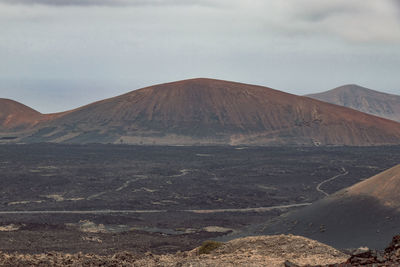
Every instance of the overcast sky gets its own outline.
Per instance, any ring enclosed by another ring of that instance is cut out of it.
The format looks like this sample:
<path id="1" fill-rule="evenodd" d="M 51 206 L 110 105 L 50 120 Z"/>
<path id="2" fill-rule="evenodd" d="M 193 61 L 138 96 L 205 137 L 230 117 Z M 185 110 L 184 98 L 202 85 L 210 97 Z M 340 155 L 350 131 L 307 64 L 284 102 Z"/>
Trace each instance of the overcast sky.
<path id="1" fill-rule="evenodd" d="M 153 84 L 197 77 L 205 77 L 236 81 L 267 86 L 295 94 L 303 94 L 327 90 L 345 84 L 354 83 L 377 90 L 400 94 L 400 0 L 186 0 L 0 0 L 0 97 L 14 99 L 45 113 L 61 111 Z"/>

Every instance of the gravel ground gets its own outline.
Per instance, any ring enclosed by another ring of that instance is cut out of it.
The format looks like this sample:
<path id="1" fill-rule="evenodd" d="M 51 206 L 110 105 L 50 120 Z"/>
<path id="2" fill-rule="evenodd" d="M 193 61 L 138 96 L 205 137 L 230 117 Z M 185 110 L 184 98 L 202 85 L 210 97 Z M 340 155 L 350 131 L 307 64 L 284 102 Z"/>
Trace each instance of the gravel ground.
<path id="1" fill-rule="evenodd" d="M 29 265 L 40 266 L 194 266 L 272 266 L 284 266 L 284 261 L 289 260 L 295 264 L 302 265 L 324 265 L 345 262 L 349 257 L 333 248 L 313 240 L 298 236 L 286 235 L 278 235 L 274 236 L 267 236 L 249 237 L 237 239 L 227 242 L 217 249 L 208 254 L 198 255 L 198 248 L 187 252 L 179 252 L 175 254 L 154 255 L 150 253 L 146 253 L 142 255 L 133 254 L 128 252 L 122 252 L 109 256 L 103 256 L 92 254 L 73 254 L 53 253 L 29 255 L 30 254 L 0 254 L 0 264 L 3 266 L 25 266 Z"/>

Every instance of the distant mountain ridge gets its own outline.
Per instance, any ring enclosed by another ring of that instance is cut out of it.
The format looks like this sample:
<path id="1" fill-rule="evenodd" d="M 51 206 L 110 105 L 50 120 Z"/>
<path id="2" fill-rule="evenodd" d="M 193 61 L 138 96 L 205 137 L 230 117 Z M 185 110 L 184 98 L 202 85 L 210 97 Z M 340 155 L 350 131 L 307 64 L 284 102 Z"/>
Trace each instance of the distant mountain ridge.
<path id="1" fill-rule="evenodd" d="M 352 84 L 335 88 L 331 90 L 324 92 L 306 95 L 306 96 L 323 101 L 334 104 L 351 108 L 366 113 L 400 122 L 400 95 L 389 94 L 376 91 L 356 85 Z"/>
<path id="2" fill-rule="evenodd" d="M 54 116 L 48 115 L 47 119 L 39 123 L 19 138 L 20 142 L 92 143 L 90 142 L 107 143 L 174 145 L 202 145 L 206 144 L 237 145 L 365 145 L 400 144 L 400 123 L 387 120 L 346 108 L 260 86 L 211 79 L 199 78 L 156 85 L 133 91 L 123 95 L 100 101 Z"/>

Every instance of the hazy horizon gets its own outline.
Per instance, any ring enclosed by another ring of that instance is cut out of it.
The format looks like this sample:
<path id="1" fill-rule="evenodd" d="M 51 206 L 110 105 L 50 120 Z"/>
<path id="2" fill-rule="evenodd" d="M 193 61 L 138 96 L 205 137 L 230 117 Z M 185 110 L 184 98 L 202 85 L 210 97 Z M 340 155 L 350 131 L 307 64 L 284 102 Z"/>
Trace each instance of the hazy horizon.
<path id="1" fill-rule="evenodd" d="M 326 91 L 345 84 L 355 84 L 386 93 L 399 94 L 398 73 L 400 66 L 400 2 L 396 0 L 357 0 L 353 1 L 337 0 L 326 2 L 315 0 L 262 1 L 192 0 L 188 1 L 174 0 L 81 0 L 52 1 L 48 0 L 0 0 L 0 98 L 8 98 L 18 101 L 43 113 L 59 112 L 75 108 L 92 102 L 156 84 L 198 77 L 212 78 L 261 85 L 299 95 Z"/>

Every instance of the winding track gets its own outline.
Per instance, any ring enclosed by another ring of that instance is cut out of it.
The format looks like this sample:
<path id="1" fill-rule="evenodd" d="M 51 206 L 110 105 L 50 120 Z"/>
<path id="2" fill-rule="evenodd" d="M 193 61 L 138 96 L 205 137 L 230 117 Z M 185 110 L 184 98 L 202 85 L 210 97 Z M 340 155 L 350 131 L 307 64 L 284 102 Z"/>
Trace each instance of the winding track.
<path id="1" fill-rule="evenodd" d="M 187 212 L 198 213 L 211 213 L 230 212 L 263 212 L 272 210 L 277 209 L 285 209 L 289 208 L 307 206 L 313 204 L 311 203 L 296 203 L 298 204 L 281 205 L 266 207 L 251 208 L 233 209 L 219 209 L 199 210 L 183 210 Z"/>
<path id="2" fill-rule="evenodd" d="M 45 210 L 39 211 L 41 210 L 28 211 L 0 211 L 0 215 L 15 214 L 103 214 L 126 213 L 161 213 L 168 212 L 168 210 L 85 210 L 52 210 Z M 281 205 L 266 207 L 251 208 L 233 209 L 220 209 L 198 210 L 178 210 L 176 211 L 198 213 L 210 213 L 233 212 L 251 212 L 256 211 L 260 212 L 273 210 L 276 209 L 284 209 L 311 205 L 311 203 L 296 203 L 298 204 Z"/>
<path id="3" fill-rule="evenodd" d="M 347 175 L 349 172 L 343 167 L 341 167 L 341 171 L 343 172 L 330 178 L 323 181 L 316 186 L 316 190 L 321 193 L 325 195 L 325 196 L 329 196 L 330 194 L 321 189 L 321 186 L 326 183 L 334 180 L 338 178 L 339 177 Z"/>
<path id="4" fill-rule="evenodd" d="M 23 214 L 97 214 L 136 213 L 164 213 L 169 211 L 167 210 L 116 210 L 105 209 L 101 210 L 38 210 L 4 211 L 0 211 L 0 215 Z M 297 207 L 308 206 L 313 203 L 304 202 L 306 203 L 299 203 L 284 205 L 280 205 L 265 207 L 245 208 L 231 209 L 233 208 L 223 209 L 199 209 L 177 210 L 179 212 L 202 213 L 212 213 L 235 212 L 263 212 L 270 211 L 276 209 L 287 209 Z M 320 186 L 327 182 L 337 178 L 337 177 L 348 174 L 346 172 L 335 176 L 326 180 L 322 182 L 317 186 L 317 190 L 327 195 L 327 193 L 320 189 Z M 142 179 L 140 178 L 126 181 L 123 185 L 114 190 L 116 191 L 120 191 L 128 187 L 130 183 Z M 191 170 L 183 169 L 180 174 L 169 176 L 170 177 L 179 177 L 185 175 Z M 87 200 L 89 200 L 104 194 L 109 191 L 104 191 L 106 192 L 101 192 L 88 197 Z M 215 173 L 212 173 L 214 179 L 218 179 Z M 343 167 L 342 169 L 344 172 L 345 170 Z"/>

